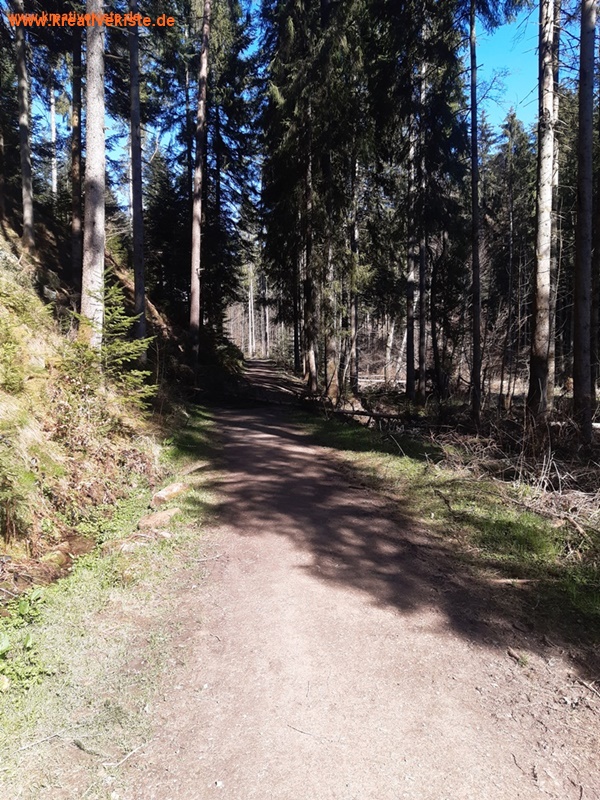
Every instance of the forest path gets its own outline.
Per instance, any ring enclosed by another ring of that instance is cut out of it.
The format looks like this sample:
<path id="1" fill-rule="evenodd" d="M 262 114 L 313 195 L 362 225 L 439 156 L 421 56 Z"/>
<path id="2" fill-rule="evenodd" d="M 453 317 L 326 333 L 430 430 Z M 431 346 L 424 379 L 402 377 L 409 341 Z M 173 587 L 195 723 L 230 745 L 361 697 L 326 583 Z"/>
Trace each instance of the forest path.
<path id="1" fill-rule="evenodd" d="M 560 701 L 571 665 L 559 657 L 546 658 L 524 649 L 525 637 L 513 640 L 530 659 L 520 665 L 506 653 L 511 632 L 485 619 L 485 594 L 473 596 L 456 570 L 452 555 L 439 540 L 398 515 L 380 495 L 347 484 L 330 455 L 316 446 L 277 408 L 217 411 L 224 447 L 224 474 L 217 490 L 220 509 L 215 527 L 208 533 L 207 558 L 181 589 L 173 665 L 160 690 L 153 714 L 155 737 L 123 766 L 123 800 L 204 800 L 209 798 L 279 800 L 509 800 L 549 797 L 562 800 L 600 798 L 600 779 L 594 747 L 575 733 L 593 712 L 581 708 L 585 721 Z"/>

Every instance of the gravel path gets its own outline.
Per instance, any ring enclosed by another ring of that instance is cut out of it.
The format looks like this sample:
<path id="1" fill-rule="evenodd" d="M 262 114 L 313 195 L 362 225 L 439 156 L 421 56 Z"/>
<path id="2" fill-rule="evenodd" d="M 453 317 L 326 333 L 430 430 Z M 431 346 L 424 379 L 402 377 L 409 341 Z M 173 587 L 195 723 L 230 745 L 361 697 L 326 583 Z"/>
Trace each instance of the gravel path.
<path id="1" fill-rule="evenodd" d="M 576 683 L 567 655 L 528 644 L 527 637 L 494 619 L 483 590 L 476 595 L 443 542 L 402 518 L 379 495 L 347 484 L 331 457 L 316 447 L 275 408 L 219 411 L 218 423 L 223 435 L 225 467 L 219 491 L 219 524 L 210 534 L 212 560 L 199 564 L 197 580 L 182 587 L 175 647 L 178 657 L 159 691 L 153 721 L 156 733 L 150 744 L 127 760 L 125 800 L 252 800 L 400 800 L 511 800 L 547 797 L 565 800 L 600 799 L 600 774 L 596 760 L 599 700 Z M 520 664 L 506 652 L 510 646 L 525 656 Z"/>

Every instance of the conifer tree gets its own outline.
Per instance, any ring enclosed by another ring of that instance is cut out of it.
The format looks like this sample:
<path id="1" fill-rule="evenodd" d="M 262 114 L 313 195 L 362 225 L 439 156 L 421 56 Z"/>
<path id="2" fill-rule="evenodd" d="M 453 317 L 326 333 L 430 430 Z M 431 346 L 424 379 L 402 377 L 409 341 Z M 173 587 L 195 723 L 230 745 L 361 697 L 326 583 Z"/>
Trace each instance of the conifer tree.
<path id="1" fill-rule="evenodd" d="M 94 349 L 101 348 L 104 311 L 104 288 L 105 208 L 105 129 L 104 62 L 104 26 L 96 24 L 87 28 L 86 119 L 85 211 L 84 223 L 81 315 L 90 323 L 82 333 Z M 103 0 L 87 0 L 86 11 L 96 15 L 96 19 L 100 19 L 104 9 Z"/>
<path id="2" fill-rule="evenodd" d="M 554 139 L 555 122 L 553 49 L 554 45 L 554 0 L 540 0 L 539 60 L 540 64 L 538 138 L 538 169 L 536 255 L 535 287 L 533 299 L 532 336 L 529 390 L 527 400 L 528 409 L 534 416 L 542 418 L 546 414 L 547 400 L 551 324 L 550 319 L 552 224 L 552 204 L 555 148 Z"/>
<path id="3" fill-rule="evenodd" d="M 134 290 L 134 311 L 136 318 L 135 330 L 136 338 L 144 339 L 146 335 L 144 245 L 142 181 L 142 157 L 139 62 L 139 31 L 136 25 L 129 33 L 130 89 L 130 131 L 131 153 L 132 217 Z M 137 0 L 129 0 L 129 9 L 134 16 L 137 12 L 138 8 Z"/>
<path id="4" fill-rule="evenodd" d="M 592 438 L 592 408 L 593 396 L 591 361 L 592 226 L 593 140 L 594 53 L 597 6 L 595 0 L 581 0 L 581 27 L 580 50 L 578 159 L 577 198 L 576 254 L 574 280 L 573 394 L 574 398 L 574 409 L 578 417 L 584 442 L 590 443 Z"/>
<path id="5" fill-rule="evenodd" d="M 207 111 L 207 97 L 208 69 L 212 5 L 210 0 L 204 0 L 204 6 L 201 38 L 200 61 L 198 81 L 198 99 L 196 123 L 195 144 L 196 151 L 195 159 L 192 216 L 191 284 L 190 299 L 190 319 L 189 326 L 191 348 L 195 362 L 198 358 L 199 339 L 201 324 L 201 307 L 200 303 L 201 283 L 201 256 L 202 214 L 204 183 Z"/>
<path id="6" fill-rule="evenodd" d="M 15 27 L 15 41 L 18 84 L 20 151 L 22 190 L 22 242 L 25 249 L 32 249 L 35 244 L 33 193 L 33 184 L 31 160 L 30 121 L 30 89 L 27 62 L 27 51 L 25 27 L 22 23 Z M 17 13 L 24 13 L 24 0 L 15 0 L 14 6 Z"/>

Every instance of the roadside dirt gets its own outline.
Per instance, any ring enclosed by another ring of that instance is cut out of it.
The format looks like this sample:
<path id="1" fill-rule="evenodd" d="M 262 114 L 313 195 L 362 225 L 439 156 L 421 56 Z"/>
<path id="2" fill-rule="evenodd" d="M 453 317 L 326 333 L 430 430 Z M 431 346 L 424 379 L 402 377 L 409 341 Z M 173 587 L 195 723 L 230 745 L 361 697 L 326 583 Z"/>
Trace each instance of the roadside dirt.
<path id="1" fill-rule="evenodd" d="M 491 592 L 465 574 L 445 542 L 403 518 L 376 493 L 348 485 L 331 457 L 311 444 L 280 409 L 261 408 L 217 412 L 224 445 L 223 479 L 219 487 L 219 524 L 207 535 L 210 546 L 195 575 L 186 571 L 180 590 L 172 667 L 159 689 L 152 712 L 155 737 L 123 764 L 119 800 L 203 800 L 207 799 L 342 800 L 510 800 L 546 797 L 558 800 L 600 799 L 599 741 L 600 699 L 590 681 L 600 678 L 583 673 L 565 650 L 500 616 Z"/>

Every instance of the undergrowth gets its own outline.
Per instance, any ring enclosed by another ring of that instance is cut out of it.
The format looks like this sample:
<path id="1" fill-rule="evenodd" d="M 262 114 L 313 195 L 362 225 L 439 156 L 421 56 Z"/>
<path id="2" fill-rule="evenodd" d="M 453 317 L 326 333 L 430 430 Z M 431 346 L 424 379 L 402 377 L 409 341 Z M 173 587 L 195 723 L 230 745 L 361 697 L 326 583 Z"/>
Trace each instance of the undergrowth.
<path id="1" fill-rule="evenodd" d="M 144 419 L 145 404 L 155 391 L 148 371 L 139 369 L 138 360 L 150 342 L 131 339 L 132 318 L 125 312 L 124 290 L 113 277 L 107 282 L 105 297 L 105 333 L 103 349 L 98 353 L 76 338 L 76 315 L 63 308 L 58 321 L 53 318 L 52 305 L 43 303 L 37 292 L 37 276 L 44 272 L 26 261 L 20 262 L 0 237 L 0 542 L 11 559 L 39 559 L 47 549 L 55 546 L 94 505 L 115 502 L 133 485 L 155 480 L 159 472 L 155 463 L 152 435 Z M 9 592 L 22 590 L 23 585 L 13 585 L 0 568 L 0 586 Z M 53 297 L 61 288 L 57 276 L 52 277 Z"/>
<path id="2" fill-rule="evenodd" d="M 332 448 L 352 472 L 354 479 L 366 486 L 391 493 L 397 507 L 403 515 L 423 522 L 442 537 L 454 539 L 466 562 L 489 577 L 526 582 L 532 586 L 531 599 L 538 613 L 559 625 L 574 625 L 591 638 L 600 634 L 600 534 L 592 527 L 585 527 L 569 518 L 543 514 L 545 490 L 495 479 L 475 472 L 456 458 L 456 451 L 449 455 L 440 442 L 424 436 L 377 432 L 355 423 L 303 414 L 297 417 L 320 445 Z M 455 439 L 453 448 L 460 447 Z"/>
<path id="3" fill-rule="evenodd" d="M 171 528 L 171 536 L 126 553 L 100 548 L 75 560 L 71 574 L 48 586 L 36 588 L 5 606 L 0 621 L 0 795 L 38 800 L 55 797 L 59 787 L 68 797 L 109 798 L 118 783 L 118 770 L 114 767 L 123 757 L 149 740 L 148 710 L 169 652 L 167 644 L 173 629 L 169 622 L 177 600 L 169 594 L 173 573 L 203 554 L 207 544 L 198 530 L 209 518 L 214 500 L 204 471 L 196 469 L 186 478 L 192 489 L 176 501 L 182 512 Z M 167 473 L 197 466 L 197 457 L 209 459 L 214 455 L 212 422 L 206 411 L 189 412 L 174 434 L 165 444 L 160 454 Z M 79 531 L 100 543 L 126 538 L 133 532 L 140 517 L 147 513 L 150 491 L 137 491 L 113 506 L 97 508 L 78 524 Z M 95 756 L 80 762 L 69 757 L 80 745 Z"/>

